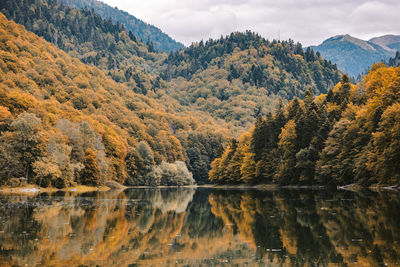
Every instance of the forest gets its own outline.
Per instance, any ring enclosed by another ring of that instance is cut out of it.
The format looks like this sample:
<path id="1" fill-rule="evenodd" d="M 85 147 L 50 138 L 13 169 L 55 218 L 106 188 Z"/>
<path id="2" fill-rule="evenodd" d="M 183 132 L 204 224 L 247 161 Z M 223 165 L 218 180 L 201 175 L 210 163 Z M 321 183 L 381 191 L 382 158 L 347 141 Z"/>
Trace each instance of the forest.
<path id="1" fill-rule="evenodd" d="M 400 127 L 400 68 L 388 67 L 381 63 L 373 66 L 362 82 L 355 85 L 349 83 L 348 77 L 344 75 L 341 82 L 327 93 L 315 97 L 311 88 L 307 90 L 303 100 L 295 98 L 286 105 L 279 105 L 274 114 L 269 114 L 265 117 L 258 117 L 253 128 L 241 136 L 239 140 L 233 139 L 221 157 L 213 161 L 209 180 L 222 184 L 236 184 L 240 183 L 259 184 L 304 185 L 343 185 L 357 184 L 366 186 L 377 185 L 396 185 L 400 180 L 400 141 L 399 137 Z"/>
<path id="2" fill-rule="evenodd" d="M 83 63 L 98 67 L 118 82 L 125 82 L 136 91 L 156 90 L 156 78 L 149 73 L 159 65 L 164 56 L 160 53 L 154 53 L 153 49 L 140 41 L 133 33 L 126 28 L 124 24 L 114 23 L 109 19 L 104 19 L 92 9 L 75 9 L 67 6 L 55 0 L 48 0 L 44 1 L 34 0 L 20 1 L 2 0 L 0 6 L 0 10 L 7 18 L 25 26 L 26 29 L 42 37 L 47 41 L 52 43 L 72 56 L 80 59 Z"/>
<path id="3" fill-rule="evenodd" d="M 166 96 L 159 102 L 149 97 L 135 93 L 126 86 L 109 78 L 98 68 L 88 66 L 55 47 L 36 35 L 25 30 L 23 26 L 15 24 L 0 14 L 0 184 L 16 183 L 21 176 L 30 182 L 44 187 L 51 186 L 61 188 L 76 184 L 99 185 L 110 179 L 130 185 L 178 185 L 195 183 L 194 178 L 199 183 L 207 179 L 207 169 L 210 162 L 222 152 L 227 133 L 223 122 L 216 122 L 209 115 L 182 107 L 173 99 Z"/>
<path id="4" fill-rule="evenodd" d="M 25 26 L 29 30 L 44 38 L 73 57 L 79 58 L 83 63 L 96 66 L 117 82 L 122 83 L 135 92 L 160 100 L 166 96 L 175 98 L 183 106 L 206 112 L 216 119 L 225 121 L 230 125 L 228 130 L 236 134 L 251 127 L 258 115 L 266 116 L 281 99 L 289 100 L 295 96 L 301 97 L 309 86 L 315 87 L 316 93 L 323 93 L 340 81 L 341 73 L 336 66 L 308 48 L 304 52 L 301 44 L 293 41 L 269 41 L 250 31 L 234 33 L 216 40 L 201 41 L 184 49 L 172 51 L 168 54 L 155 51 L 153 43 L 138 37 L 132 27 L 123 19 L 126 14 L 119 10 L 105 8 L 98 2 L 87 0 L 77 5 L 76 1 L 68 1 L 73 6 L 83 7 L 80 10 L 64 5 L 64 1 L 49 0 L 41 1 L 37 0 L 17 1 L 3 0 L 0 5 L 0 10 L 10 19 Z M 139 23 L 135 28 L 145 32 L 146 28 Z M 114 18 L 121 18 L 120 22 L 108 19 L 112 12 Z"/>
<path id="5" fill-rule="evenodd" d="M 243 33 L 237 32 L 216 40 L 201 41 L 192 45 L 186 49 L 171 53 L 166 60 L 167 68 L 159 75 L 171 85 L 166 89 L 168 94 L 175 98 L 183 105 L 187 105 L 203 111 L 208 111 L 216 118 L 231 122 L 236 126 L 245 129 L 250 128 L 258 115 L 266 116 L 276 106 L 282 98 L 285 102 L 295 97 L 302 97 L 306 89 L 311 86 L 317 94 L 324 93 L 340 81 L 341 73 L 334 64 L 322 58 L 319 54 L 309 49 L 303 50 L 302 45 L 291 40 L 287 41 L 266 40 L 254 32 L 248 31 Z"/>
<path id="6" fill-rule="evenodd" d="M 184 45 L 174 40 L 166 34 L 157 28 L 152 25 L 148 24 L 124 11 L 112 7 L 100 1 L 96 0 L 62 0 L 65 4 L 78 9 L 85 8 L 92 9 L 106 20 L 110 18 L 114 23 L 118 22 L 122 24 L 137 37 L 144 43 L 151 44 L 155 50 L 163 52 L 169 52 L 178 50 L 184 48 Z"/>
<path id="7" fill-rule="evenodd" d="M 3 0 L 0 4 L 0 57 L 0 185 L 17 185 L 21 179 L 43 187 L 51 186 L 61 188 L 78 184 L 101 185 L 111 179 L 122 184 L 144 186 L 205 184 L 209 183 L 230 184 L 248 183 L 257 184 L 271 183 L 285 185 L 329 185 L 356 183 L 368 185 L 378 183 L 391 184 L 398 180 L 397 149 L 397 138 L 393 131 L 397 129 L 397 98 L 399 53 L 386 63 L 389 67 L 375 65 L 361 82 L 355 85 L 334 64 L 292 40 L 284 41 L 268 40 L 251 31 L 233 33 L 215 40 L 201 41 L 186 48 L 174 47 L 159 49 L 152 39 L 164 42 L 162 37 L 142 23 L 134 24 L 143 31 L 137 32 L 125 21 L 127 14 L 117 9 L 100 8 L 98 2 L 86 0 L 78 10 L 76 1 L 40 0 L 13 1 Z M 117 13 L 121 21 L 111 20 L 109 15 Z"/>

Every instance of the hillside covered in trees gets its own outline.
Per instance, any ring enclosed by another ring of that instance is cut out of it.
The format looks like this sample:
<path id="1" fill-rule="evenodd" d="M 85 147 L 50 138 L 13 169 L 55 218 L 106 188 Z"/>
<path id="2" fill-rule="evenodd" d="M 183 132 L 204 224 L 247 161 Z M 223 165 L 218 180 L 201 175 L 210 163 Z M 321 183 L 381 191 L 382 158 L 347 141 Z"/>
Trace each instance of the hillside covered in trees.
<path id="1" fill-rule="evenodd" d="M 310 50 L 303 51 L 301 44 L 290 41 L 269 41 L 252 32 L 235 33 L 217 40 L 196 43 L 184 50 L 180 50 L 169 54 L 155 52 L 152 43 L 143 44 L 136 35 L 135 31 L 126 24 L 114 24 L 112 20 L 103 18 L 95 12 L 99 8 L 87 9 L 98 2 L 86 1 L 80 5 L 71 0 L 71 6 L 85 7 L 80 10 L 65 6 L 62 1 L 50 0 L 30 0 L 18 2 L 5 0 L 0 8 L 8 18 L 14 20 L 71 55 L 80 59 L 83 63 L 97 66 L 116 81 L 123 83 L 135 92 L 161 99 L 165 95 L 174 97 L 181 105 L 206 112 L 217 119 L 222 119 L 235 125 L 236 129 L 230 129 L 236 132 L 250 127 L 258 115 L 266 115 L 278 102 L 280 97 L 287 101 L 295 96 L 302 96 L 306 87 L 312 86 L 317 94 L 322 93 L 339 82 L 341 74 L 335 66 Z"/>
<path id="2" fill-rule="evenodd" d="M 110 19 L 106 20 L 90 9 L 74 9 L 62 4 L 62 2 L 54 0 L 47 0 L 41 1 L 37 0 L 17 1 L 4 0 L 0 2 L 0 10 L 7 18 L 25 26 L 27 30 L 31 31 L 47 40 L 66 52 L 73 57 L 79 58 L 84 63 L 98 67 L 118 82 L 124 82 L 135 91 L 146 94 L 148 90 L 156 90 L 160 83 L 155 74 L 165 55 L 159 53 L 154 53 L 154 49 L 144 44 L 130 31 L 123 24 L 114 24 Z"/>
<path id="3" fill-rule="evenodd" d="M 290 41 L 269 41 L 252 32 L 248 31 L 244 33 L 237 32 L 216 40 L 196 43 L 186 49 L 170 54 L 165 62 L 166 68 L 161 73 L 161 77 L 169 83 L 167 94 L 175 98 L 183 105 L 188 105 L 200 110 L 211 112 L 216 117 L 231 122 L 240 127 L 249 127 L 258 115 L 266 115 L 278 103 L 280 98 L 287 100 L 297 97 L 302 97 L 307 87 L 312 87 L 316 94 L 324 93 L 340 81 L 341 74 L 337 67 L 309 49 L 304 52 L 301 44 Z"/>
<path id="4" fill-rule="evenodd" d="M 84 8 L 93 9 L 95 13 L 100 15 L 105 19 L 111 19 L 115 23 L 120 23 L 122 24 L 143 42 L 151 44 L 155 50 L 162 52 L 167 52 L 176 51 L 180 49 L 184 49 L 184 45 L 172 39 L 171 37 L 164 33 L 158 28 L 152 25 L 148 24 L 124 11 L 117 8 L 114 8 L 100 1 L 96 0 L 62 0 L 65 4 L 79 9 Z"/>
<path id="5" fill-rule="evenodd" d="M 210 174 L 211 181 L 222 183 L 336 184 L 358 181 L 363 174 L 355 174 L 351 166 L 343 170 L 333 163 L 327 144 L 337 125 L 346 119 L 351 124 L 359 120 L 359 114 L 374 98 L 367 87 L 372 71 L 363 82 L 355 86 L 345 79 L 339 84 L 342 74 L 336 66 L 308 48 L 304 50 L 301 44 L 291 41 L 269 41 L 250 31 L 233 33 L 219 39 L 196 43 L 185 49 L 168 54 L 156 51 L 151 43 L 143 44 L 127 26 L 102 17 L 91 8 L 76 9 L 55 0 L 40 0 L 15 1 L 3 0 L 0 9 L 10 19 L 24 25 L 26 29 L 2 17 L 1 62 L 1 110 L 2 178 L 4 183 L 12 178 L 27 177 L 30 182 L 61 187 L 75 183 L 100 184 L 111 179 L 130 185 L 177 185 L 209 182 L 210 163 L 218 157 Z M 372 158 L 361 158 L 373 143 L 373 134 L 381 128 L 379 118 L 386 110 L 379 108 L 372 129 L 359 126 L 363 133 L 359 151 L 349 159 L 348 167 L 354 163 L 371 165 Z M 379 183 L 370 166 L 356 165 L 375 178 L 361 183 Z M 222 153 L 229 140 L 250 128 L 255 123 L 255 127 L 235 141 Z M 25 142 L 34 135 L 29 150 Z M 389 65 L 397 65 L 397 57 L 390 60 Z M 328 181 L 331 174 L 341 176 Z M 348 153 L 338 150 L 341 158 Z M 341 127 L 347 130 L 347 124 Z"/>
<path id="6" fill-rule="evenodd" d="M 217 119 L 222 119 L 234 125 L 236 129 L 229 129 L 235 132 L 249 128 L 259 114 L 265 116 L 278 102 L 279 98 L 290 99 L 294 96 L 302 96 L 307 86 L 312 86 L 317 94 L 322 93 L 339 82 L 341 74 L 335 66 L 310 50 L 303 51 L 301 44 L 291 41 L 271 42 L 251 32 L 235 33 L 220 39 L 196 43 L 186 49 L 169 54 L 155 52 L 151 44 L 143 44 L 125 24 L 113 24 L 113 21 L 103 19 L 95 10 L 84 8 L 80 10 L 71 8 L 56 0 L 31 0 L 20 2 L 5 0 L 0 8 L 8 18 L 14 20 L 71 55 L 80 59 L 83 63 L 97 66 L 116 81 L 125 84 L 135 92 L 150 96 L 159 100 L 166 95 L 177 99 L 181 105 L 206 112 Z"/>
<path id="7" fill-rule="evenodd" d="M 346 185 L 354 183 L 364 185 L 397 185 L 400 180 L 400 144 L 399 140 L 400 124 L 400 68 L 388 67 L 382 64 L 375 64 L 362 82 L 356 85 L 350 84 L 347 76 L 343 76 L 342 82 L 326 94 L 315 97 L 310 89 L 306 92 L 304 100 L 294 98 L 287 106 L 280 105 L 274 114 L 270 114 L 265 117 L 258 117 L 255 125 L 251 130 L 240 137 L 239 141 L 233 140 L 222 156 L 214 161 L 210 173 L 210 180 L 223 184 L 247 183 L 252 184 L 265 184 L 274 183 L 284 185 Z"/>
<path id="8" fill-rule="evenodd" d="M 141 94 L 136 94 L 126 86 L 109 78 L 98 68 L 87 66 L 34 34 L 0 14 L 0 183 L 5 184 L 14 178 L 25 177 L 29 182 L 44 186 L 63 187 L 78 183 L 82 184 L 99 185 L 110 179 L 126 184 L 155 185 L 163 184 L 178 185 L 194 183 L 192 172 L 197 182 L 207 179 L 207 169 L 210 162 L 222 152 L 222 145 L 229 134 L 223 129 L 228 128 L 223 122 L 216 123 L 208 114 L 191 111 L 181 106 L 172 98 L 165 96 L 158 101 Z"/>

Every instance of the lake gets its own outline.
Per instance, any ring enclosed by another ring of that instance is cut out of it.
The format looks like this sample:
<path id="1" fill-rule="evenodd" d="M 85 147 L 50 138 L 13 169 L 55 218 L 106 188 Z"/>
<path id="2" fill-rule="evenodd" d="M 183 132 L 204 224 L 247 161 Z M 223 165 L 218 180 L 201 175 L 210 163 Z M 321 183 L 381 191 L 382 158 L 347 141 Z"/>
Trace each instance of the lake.
<path id="1" fill-rule="evenodd" d="M 75 195 L 71 193 L 43 194 L 35 196 L 0 196 L 0 266 L 291 266 L 400 266 L 400 194 L 396 192 L 362 192 L 315 190 L 285 190 L 269 191 L 178 188 L 180 189 L 130 189 L 123 192 L 100 192 Z"/>

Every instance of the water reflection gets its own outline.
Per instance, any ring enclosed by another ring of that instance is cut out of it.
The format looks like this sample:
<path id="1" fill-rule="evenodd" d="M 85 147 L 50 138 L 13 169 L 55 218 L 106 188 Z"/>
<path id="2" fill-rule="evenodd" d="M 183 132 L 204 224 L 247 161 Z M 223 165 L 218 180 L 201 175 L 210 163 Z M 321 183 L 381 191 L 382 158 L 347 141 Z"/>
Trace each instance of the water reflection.
<path id="1" fill-rule="evenodd" d="M 398 193 L 367 193 L 312 191 L 245 191 L 195 189 L 135 189 L 122 192 L 109 192 L 75 195 L 68 194 L 28 196 L 0 196 L 0 266 L 113 266 L 223 265 L 300 266 L 400 266 L 400 216 L 399 212 L 400 198 Z"/>

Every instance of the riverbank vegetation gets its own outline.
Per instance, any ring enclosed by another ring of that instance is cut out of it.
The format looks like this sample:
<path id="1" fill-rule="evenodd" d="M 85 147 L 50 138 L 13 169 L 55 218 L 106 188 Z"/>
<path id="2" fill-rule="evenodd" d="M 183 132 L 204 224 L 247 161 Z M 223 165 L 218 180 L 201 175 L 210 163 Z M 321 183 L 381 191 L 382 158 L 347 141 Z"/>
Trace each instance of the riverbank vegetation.
<path id="1" fill-rule="evenodd" d="M 375 64 L 362 82 L 356 85 L 350 84 L 346 75 L 341 82 L 326 94 L 314 97 L 312 89 L 307 90 L 303 101 L 296 98 L 285 106 L 280 105 L 274 114 L 270 114 L 265 117 L 259 117 L 251 130 L 241 136 L 239 140 L 233 139 L 221 157 L 213 161 L 209 180 L 222 184 L 248 183 L 252 184 L 265 183 L 274 183 L 282 185 L 346 185 L 355 183 L 365 185 L 379 184 L 396 185 L 400 180 L 400 141 L 399 137 L 400 127 L 400 68 L 388 67 L 382 64 Z"/>

